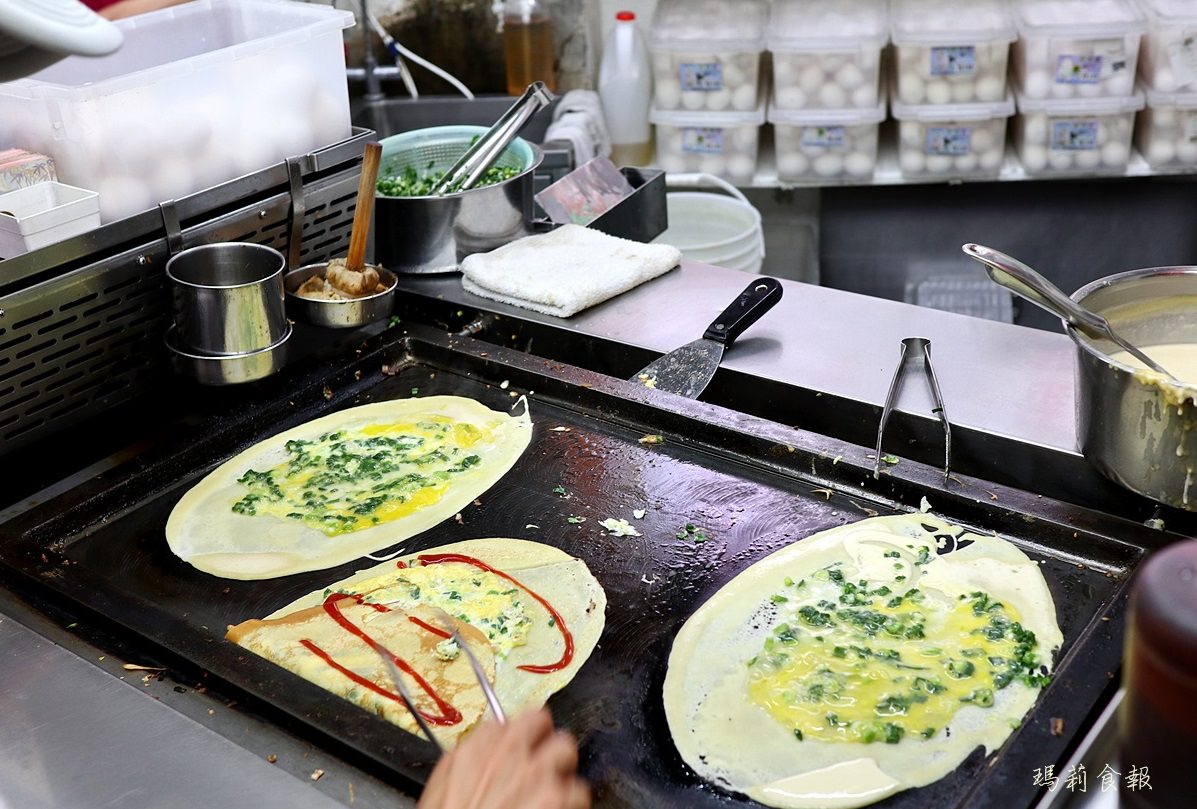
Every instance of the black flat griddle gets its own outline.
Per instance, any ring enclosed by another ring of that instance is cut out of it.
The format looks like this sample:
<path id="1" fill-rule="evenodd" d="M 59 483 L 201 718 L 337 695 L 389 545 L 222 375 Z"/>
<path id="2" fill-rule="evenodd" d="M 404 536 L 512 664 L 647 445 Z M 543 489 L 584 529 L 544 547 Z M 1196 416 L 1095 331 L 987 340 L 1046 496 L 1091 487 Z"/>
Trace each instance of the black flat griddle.
<path id="1" fill-rule="evenodd" d="M 956 771 L 933 785 L 893 796 L 879 807 L 1028 807 L 1038 796 L 1033 770 L 1063 761 L 1118 672 L 1128 576 L 1158 535 L 1142 526 L 971 479 L 954 480 L 944 491 L 940 471 L 905 461 L 874 482 L 866 449 L 486 344 L 416 328 L 386 331 L 341 362 L 289 377 L 229 415 L 181 432 L 177 440 L 0 525 L 0 575 L 134 634 L 152 649 L 204 672 L 243 702 L 408 789 L 425 780 L 433 756 L 430 745 L 222 639 L 226 625 L 261 616 L 374 562 L 366 560 L 319 572 L 260 582 L 231 582 L 198 572 L 169 553 L 162 533 L 168 514 L 183 492 L 223 460 L 265 437 L 331 411 L 373 401 L 437 394 L 464 395 L 496 408 L 511 407 L 513 392 L 528 393 L 535 428 L 531 446 L 507 475 L 464 512 L 402 545 L 409 552 L 485 535 L 522 537 L 557 546 L 585 560 L 609 596 L 606 627 L 599 646 L 573 682 L 549 702 L 556 719 L 581 739 L 581 767 L 600 807 L 691 807 L 753 805 L 698 778 L 678 757 L 668 731 L 660 696 L 672 637 L 687 617 L 722 585 L 755 560 L 815 532 L 869 516 L 913 510 L 925 496 L 939 515 L 978 531 L 1000 533 L 1039 561 L 1053 594 L 1065 640 L 1054 681 L 1001 750 L 987 758 L 977 749 Z M 628 518 L 643 537 L 610 537 L 598 525 L 606 517 Z M 703 527 L 709 539 L 701 545 L 675 536 L 687 522 Z M 648 432 L 665 436 L 663 445 L 639 443 Z"/>

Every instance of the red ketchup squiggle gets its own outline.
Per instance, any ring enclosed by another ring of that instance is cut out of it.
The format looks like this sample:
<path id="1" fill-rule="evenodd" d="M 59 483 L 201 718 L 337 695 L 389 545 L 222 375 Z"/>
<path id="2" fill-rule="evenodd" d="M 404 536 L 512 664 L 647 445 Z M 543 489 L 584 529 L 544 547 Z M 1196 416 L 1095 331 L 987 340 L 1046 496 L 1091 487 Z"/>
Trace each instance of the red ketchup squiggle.
<path id="1" fill-rule="evenodd" d="M 414 616 L 409 616 L 409 621 L 417 625 L 431 633 L 446 639 L 451 638 L 452 634 L 439 628 L 435 627 L 420 619 Z"/>
<path id="2" fill-rule="evenodd" d="M 338 602 L 347 598 L 354 600 L 359 606 L 365 603 L 362 595 L 335 593 L 328 596 L 323 604 L 324 610 L 338 625 L 360 639 L 381 654 L 389 655 L 396 665 L 413 679 L 422 691 L 434 701 L 441 715 L 436 715 L 420 711 L 430 725 L 449 726 L 459 724 L 463 718 L 460 712 L 440 696 L 425 679 L 404 660 L 387 650 L 367 633 L 348 620 L 341 611 Z M 315 643 L 303 638 L 300 643 L 330 666 L 356 683 L 382 696 L 402 704 L 401 696 L 382 687 L 343 666 Z M 390 612 L 384 604 L 366 604 L 377 612 Z M 427 628 L 433 629 L 412 618 Z"/>
<path id="3" fill-rule="evenodd" d="M 464 563 L 494 574 L 511 582 L 537 600 L 549 613 L 563 638 L 565 647 L 562 657 L 554 663 L 541 665 L 521 665 L 517 668 L 531 673 L 544 674 L 563 669 L 569 665 L 574 655 L 574 641 L 562 617 L 548 601 L 513 577 L 473 557 L 461 554 L 447 553 L 445 554 L 424 554 L 418 556 L 419 561 L 425 565 L 453 562 Z"/>

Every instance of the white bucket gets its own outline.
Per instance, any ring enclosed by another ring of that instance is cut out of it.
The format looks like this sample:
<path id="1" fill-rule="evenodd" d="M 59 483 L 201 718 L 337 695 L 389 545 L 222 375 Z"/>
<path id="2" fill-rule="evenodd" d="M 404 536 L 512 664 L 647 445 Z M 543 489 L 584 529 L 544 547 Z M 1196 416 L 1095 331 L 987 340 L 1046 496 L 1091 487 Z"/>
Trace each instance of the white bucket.
<path id="1" fill-rule="evenodd" d="M 765 253 L 761 215 L 735 186 L 711 175 L 701 174 L 667 175 L 667 183 L 672 186 L 688 186 L 713 183 L 731 195 L 702 192 L 667 192 L 668 229 L 653 241 L 677 246 L 685 259 L 759 274 Z"/>

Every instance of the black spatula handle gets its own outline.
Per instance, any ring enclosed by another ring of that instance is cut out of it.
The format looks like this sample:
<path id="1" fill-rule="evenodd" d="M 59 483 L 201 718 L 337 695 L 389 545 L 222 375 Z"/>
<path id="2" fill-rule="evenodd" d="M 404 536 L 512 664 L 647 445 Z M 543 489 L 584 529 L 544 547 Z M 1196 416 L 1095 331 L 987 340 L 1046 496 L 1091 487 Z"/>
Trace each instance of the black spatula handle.
<path id="1" fill-rule="evenodd" d="M 738 337 L 781 299 L 783 290 L 779 281 L 770 277 L 761 277 L 750 283 L 735 301 L 719 315 L 705 331 L 703 338 L 722 343 L 725 347 L 729 347 Z"/>

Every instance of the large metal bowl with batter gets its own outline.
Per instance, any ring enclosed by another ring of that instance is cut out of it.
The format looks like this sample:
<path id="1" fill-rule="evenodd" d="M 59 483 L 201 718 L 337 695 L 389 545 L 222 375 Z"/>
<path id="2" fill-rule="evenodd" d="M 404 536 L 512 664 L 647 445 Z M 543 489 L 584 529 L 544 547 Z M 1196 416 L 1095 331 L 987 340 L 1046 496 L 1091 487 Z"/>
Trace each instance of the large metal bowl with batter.
<path id="1" fill-rule="evenodd" d="M 1106 318 L 1117 332 L 1190 385 L 1173 385 L 1118 358 L 1121 350 L 1111 342 L 1091 338 L 1064 324 L 1077 347 L 1076 393 L 1079 437 L 1083 454 L 1100 472 L 1126 488 L 1164 504 L 1191 511 L 1197 510 L 1197 373 L 1186 373 L 1183 361 L 1187 351 L 1190 367 L 1197 369 L 1197 266 L 1180 266 L 1134 270 L 1098 279 L 1074 292 L 1072 299 Z M 1163 356 L 1152 351 L 1152 346 L 1188 344 L 1192 347 Z"/>

